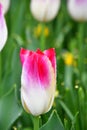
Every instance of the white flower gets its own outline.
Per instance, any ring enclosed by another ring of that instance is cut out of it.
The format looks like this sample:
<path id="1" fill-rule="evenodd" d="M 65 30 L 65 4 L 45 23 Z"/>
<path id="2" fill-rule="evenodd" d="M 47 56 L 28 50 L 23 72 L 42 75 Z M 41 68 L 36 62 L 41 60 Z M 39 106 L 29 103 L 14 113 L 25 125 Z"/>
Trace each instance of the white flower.
<path id="1" fill-rule="evenodd" d="M 1 5 L 2 3 L 3 8 L 3 12 L 4 14 L 8 11 L 10 4 L 10 0 L 0 0 Z"/>
<path id="2" fill-rule="evenodd" d="M 68 0 L 68 1 L 67 5 L 68 3 L 68 8 L 69 12 L 73 19 L 74 18 L 75 20 L 82 21 L 87 21 L 87 0 Z"/>
<path id="3" fill-rule="evenodd" d="M 7 28 L 4 16 L 2 6 L 0 3 L 0 52 L 2 50 L 6 42 L 7 39 L 7 35 L 8 31 L 7 33 Z"/>
<path id="4" fill-rule="evenodd" d="M 33 15 L 37 20 L 42 21 L 46 21 L 44 22 L 50 21 L 55 18 L 57 14 L 60 7 L 60 0 L 31 0 L 31 6 L 30 4 L 31 11 Z"/>

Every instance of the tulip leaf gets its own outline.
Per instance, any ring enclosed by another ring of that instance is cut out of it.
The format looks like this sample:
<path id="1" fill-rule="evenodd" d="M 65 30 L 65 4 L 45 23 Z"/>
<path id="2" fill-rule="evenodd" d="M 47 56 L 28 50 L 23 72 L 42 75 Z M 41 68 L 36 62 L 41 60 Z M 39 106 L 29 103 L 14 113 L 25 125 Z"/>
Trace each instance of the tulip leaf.
<path id="1" fill-rule="evenodd" d="M 46 124 L 41 127 L 40 130 L 65 130 L 63 125 L 59 117 L 59 116 L 55 110 L 54 110 L 51 115 Z"/>
<path id="2" fill-rule="evenodd" d="M 12 87 L 14 88 L 10 88 L 12 89 L 4 96 L 0 99 L 0 130 L 8 130 L 16 120 L 22 113 L 22 109 L 19 105 L 17 99 L 16 91 L 16 87 Z"/>

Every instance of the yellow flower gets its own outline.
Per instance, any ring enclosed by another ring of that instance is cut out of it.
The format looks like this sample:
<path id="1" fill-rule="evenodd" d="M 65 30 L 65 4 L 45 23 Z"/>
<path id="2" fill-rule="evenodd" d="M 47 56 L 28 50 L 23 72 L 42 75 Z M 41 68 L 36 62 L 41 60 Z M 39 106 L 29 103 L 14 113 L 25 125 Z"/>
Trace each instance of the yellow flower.
<path id="1" fill-rule="evenodd" d="M 48 27 L 45 27 L 44 32 L 44 34 L 47 38 L 49 35 L 49 31 Z"/>
<path id="2" fill-rule="evenodd" d="M 37 37 L 41 37 L 39 36 L 44 35 L 46 37 L 50 36 L 49 35 L 49 29 L 46 25 L 43 29 L 43 26 L 41 24 L 37 24 L 39 25 L 34 29 L 34 35 Z"/>
<path id="3" fill-rule="evenodd" d="M 65 64 L 69 66 L 73 65 L 74 61 L 74 58 L 72 54 L 68 52 L 65 54 L 64 55 L 64 60 Z"/>
<path id="4" fill-rule="evenodd" d="M 42 31 L 42 27 L 41 24 L 37 24 L 39 25 L 34 29 L 34 34 L 37 38 L 38 37 L 40 36 Z"/>

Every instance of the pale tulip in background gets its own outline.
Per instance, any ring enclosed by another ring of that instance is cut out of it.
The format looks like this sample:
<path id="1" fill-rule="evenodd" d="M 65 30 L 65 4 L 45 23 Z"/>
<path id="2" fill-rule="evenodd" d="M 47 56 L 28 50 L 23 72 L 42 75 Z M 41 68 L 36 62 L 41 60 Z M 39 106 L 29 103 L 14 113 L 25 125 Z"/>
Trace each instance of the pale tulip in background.
<path id="1" fill-rule="evenodd" d="M 68 0 L 67 5 L 68 3 L 68 10 L 73 19 L 80 21 L 87 21 L 87 0 Z"/>
<path id="2" fill-rule="evenodd" d="M 8 33 L 6 24 L 3 12 L 3 8 L 1 4 L 0 5 L 0 52 L 2 50 L 5 44 L 7 39 L 7 35 Z"/>
<path id="3" fill-rule="evenodd" d="M 3 12 L 4 14 L 7 13 L 8 10 L 10 6 L 10 0 L 0 0 L 0 2 L 3 6 Z"/>
<path id="4" fill-rule="evenodd" d="M 23 49 L 21 49 L 20 53 L 20 57 L 22 65 L 21 85 L 21 96 L 22 104 L 24 108 L 27 112 L 32 114 L 36 116 L 47 112 L 51 109 L 54 99 L 55 92 L 56 86 L 56 60 L 55 51 L 52 47 L 52 49 L 46 50 L 43 52 L 42 52 L 39 50 L 36 51 L 36 52 Z"/>
<path id="5" fill-rule="evenodd" d="M 49 21 L 50 21 L 55 18 L 59 10 L 60 6 L 60 0 L 31 0 L 31 3 L 30 8 L 33 15 L 37 20 L 46 22 Z"/>

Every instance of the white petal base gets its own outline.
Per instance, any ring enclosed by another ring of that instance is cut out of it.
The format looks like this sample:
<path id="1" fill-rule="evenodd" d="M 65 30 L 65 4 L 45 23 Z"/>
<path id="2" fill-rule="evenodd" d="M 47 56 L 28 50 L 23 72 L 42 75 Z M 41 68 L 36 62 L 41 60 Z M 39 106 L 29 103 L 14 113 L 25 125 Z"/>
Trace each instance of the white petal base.
<path id="1" fill-rule="evenodd" d="M 36 87 L 38 89 L 32 89 L 34 88 L 29 89 L 30 91 L 29 92 L 25 92 L 25 91 L 22 86 L 21 91 L 22 99 L 24 100 L 27 107 L 28 109 L 29 107 L 29 113 L 31 113 L 36 116 L 41 114 L 45 112 L 45 110 L 48 106 L 48 104 L 49 100 L 48 102 L 49 97 L 47 96 L 50 96 L 46 93 L 47 92 L 41 89 L 43 88 L 39 89 Z M 23 105 L 24 107 L 24 104 Z"/>

